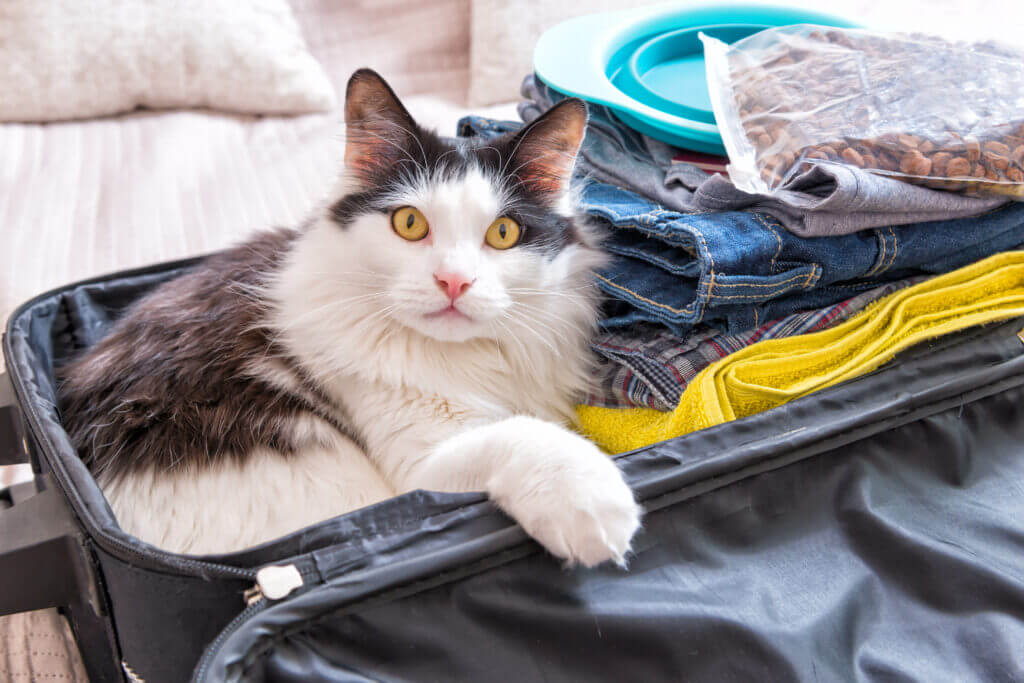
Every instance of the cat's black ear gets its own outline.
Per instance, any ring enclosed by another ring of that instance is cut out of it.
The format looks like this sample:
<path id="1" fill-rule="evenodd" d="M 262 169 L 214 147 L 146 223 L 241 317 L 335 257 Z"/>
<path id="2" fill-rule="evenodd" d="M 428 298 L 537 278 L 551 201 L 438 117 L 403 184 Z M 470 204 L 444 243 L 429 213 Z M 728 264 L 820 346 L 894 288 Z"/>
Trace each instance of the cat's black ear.
<path id="1" fill-rule="evenodd" d="M 519 179 L 529 190 L 544 195 L 560 195 L 568 187 L 576 157 L 585 134 L 588 113 L 586 104 L 578 98 L 570 98 L 562 101 L 521 130 L 512 140 L 513 157 L 509 168 L 514 169 Z"/>
<path id="2" fill-rule="evenodd" d="M 347 85 L 345 105 L 346 135 L 345 164 L 363 183 L 372 184 L 380 174 L 408 155 L 407 149 L 418 130 L 416 123 L 390 87 L 381 76 L 371 69 L 363 68 L 353 73 Z"/>

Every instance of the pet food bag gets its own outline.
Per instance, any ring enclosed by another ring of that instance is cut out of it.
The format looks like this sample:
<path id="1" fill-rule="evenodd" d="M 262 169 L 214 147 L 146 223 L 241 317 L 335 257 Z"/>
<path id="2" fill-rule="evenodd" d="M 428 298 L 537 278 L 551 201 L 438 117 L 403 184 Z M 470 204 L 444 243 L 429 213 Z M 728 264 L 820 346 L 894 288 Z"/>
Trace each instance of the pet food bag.
<path id="1" fill-rule="evenodd" d="M 856 29 L 841 30 L 811 25 L 795 25 L 764 30 L 730 46 L 703 34 L 709 89 L 717 123 L 730 159 L 729 176 L 744 191 L 766 194 L 783 187 L 816 164 L 843 164 L 934 188 L 981 195 L 999 194 L 1024 201 L 1024 52 L 993 43 L 960 43 L 923 35 L 886 34 Z"/>

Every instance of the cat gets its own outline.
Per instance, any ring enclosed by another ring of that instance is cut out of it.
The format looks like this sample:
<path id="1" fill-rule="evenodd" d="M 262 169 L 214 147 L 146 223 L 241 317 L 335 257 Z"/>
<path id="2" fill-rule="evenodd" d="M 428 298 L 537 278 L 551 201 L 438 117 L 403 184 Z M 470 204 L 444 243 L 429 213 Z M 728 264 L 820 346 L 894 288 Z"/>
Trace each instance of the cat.
<path id="1" fill-rule="evenodd" d="M 587 388 L 591 374 L 587 341 L 596 326 L 599 302 L 592 272 L 604 263 L 596 232 L 573 209 L 570 178 L 587 122 L 586 104 L 569 98 L 518 132 L 487 142 L 447 141 L 417 124 L 382 77 L 369 69 L 355 71 L 346 88 L 344 170 L 329 203 L 301 229 L 269 231 L 213 256 L 138 300 L 97 344 L 62 369 L 62 420 L 125 531 L 170 551 L 195 554 L 226 553 L 255 545 L 343 513 L 419 488 L 452 492 L 482 490 L 552 554 L 571 564 L 623 563 L 642 512 L 614 463 L 592 443 L 570 430 L 574 403 Z"/>

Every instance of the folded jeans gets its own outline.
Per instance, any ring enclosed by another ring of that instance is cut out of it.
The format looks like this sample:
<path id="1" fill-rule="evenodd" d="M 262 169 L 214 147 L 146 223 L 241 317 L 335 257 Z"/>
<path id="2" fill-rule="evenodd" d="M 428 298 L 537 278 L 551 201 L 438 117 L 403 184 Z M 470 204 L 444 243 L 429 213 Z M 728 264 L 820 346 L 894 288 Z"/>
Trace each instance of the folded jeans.
<path id="1" fill-rule="evenodd" d="M 680 336 L 701 322 L 734 334 L 797 311 L 825 307 L 881 285 L 914 276 L 944 273 L 992 254 L 1012 248 L 1024 242 L 1024 205 L 1015 203 L 979 217 L 884 228 L 827 238 L 802 238 L 782 228 L 772 217 L 758 212 L 733 212 L 686 214 L 669 211 L 624 190 L 591 182 L 582 190 L 582 209 L 613 227 L 603 247 L 617 257 L 598 276 L 598 285 L 610 299 L 602 325 L 606 329 L 619 328 L 641 322 L 661 323 Z"/>

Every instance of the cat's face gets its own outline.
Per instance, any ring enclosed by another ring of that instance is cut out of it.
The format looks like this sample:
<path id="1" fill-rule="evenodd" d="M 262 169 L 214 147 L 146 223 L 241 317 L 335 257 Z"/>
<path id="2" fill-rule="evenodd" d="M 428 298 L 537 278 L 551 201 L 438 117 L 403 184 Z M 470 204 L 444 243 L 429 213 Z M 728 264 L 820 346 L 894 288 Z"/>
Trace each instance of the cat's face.
<path id="1" fill-rule="evenodd" d="M 541 340 L 569 318 L 577 319 L 595 304 L 581 293 L 601 259 L 586 228 L 573 215 L 568 193 L 570 174 L 586 123 L 586 108 L 578 99 L 565 102 L 517 134 L 489 142 L 445 141 L 418 126 L 379 76 L 369 71 L 359 71 L 350 80 L 346 103 L 347 134 L 346 171 L 342 195 L 331 207 L 339 254 L 344 253 L 335 276 L 347 286 L 346 294 L 377 304 L 375 314 L 442 342 L 522 335 L 525 327 Z"/>

